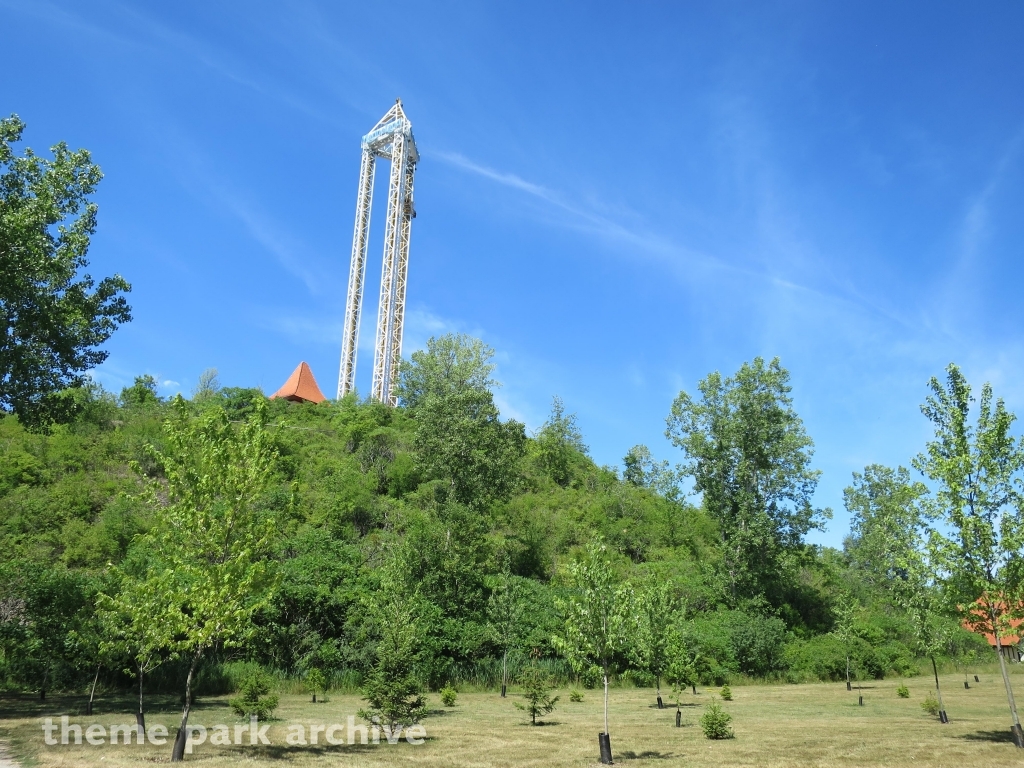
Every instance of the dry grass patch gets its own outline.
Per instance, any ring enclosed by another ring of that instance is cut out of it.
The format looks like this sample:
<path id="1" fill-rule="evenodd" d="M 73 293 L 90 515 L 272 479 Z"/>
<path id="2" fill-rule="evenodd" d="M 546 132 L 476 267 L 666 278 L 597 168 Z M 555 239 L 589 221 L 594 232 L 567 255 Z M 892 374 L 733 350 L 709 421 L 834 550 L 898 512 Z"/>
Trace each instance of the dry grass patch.
<path id="1" fill-rule="evenodd" d="M 652 690 L 612 689 L 610 705 L 612 745 L 617 763 L 631 766 L 693 764 L 708 766 L 947 766 L 951 768 L 1021 766 L 1024 756 L 1009 739 L 1009 718 L 1002 684 L 997 675 L 987 671 L 970 690 L 963 690 L 962 677 L 949 676 L 943 680 L 949 726 L 927 716 L 918 705 L 929 688 L 927 677 L 909 680 L 910 699 L 897 697 L 898 680 L 867 683 L 862 691 L 847 692 L 844 684 L 733 686 L 734 701 L 723 704 L 732 716 L 736 739 L 713 742 L 705 740 L 696 722 L 713 692 L 686 696 L 681 729 L 674 727 L 675 709 L 657 710 Z M 530 726 L 526 717 L 514 708 L 515 694 L 504 700 L 493 693 L 461 693 L 456 708 L 442 709 L 438 695 L 430 695 L 431 716 L 424 721 L 428 736 L 425 744 L 327 745 L 321 733 L 318 745 L 290 746 L 284 742 L 290 725 L 345 723 L 363 704 L 358 696 L 332 694 L 328 703 L 311 704 L 308 696 L 284 695 L 269 731 L 270 746 L 217 746 L 202 743 L 186 760 L 210 768 L 233 765 L 314 767 L 319 766 L 372 768 L 402 764 L 434 768 L 465 767 L 584 766 L 597 764 L 602 702 L 598 691 L 587 691 L 584 702 L 572 703 L 564 690 L 558 706 L 542 726 Z M 44 746 L 42 718 L 70 715 L 72 722 L 109 725 L 133 722 L 130 697 L 100 699 L 95 717 L 85 719 L 83 697 L 55 697 L 44 703 L 28 699 L 0 699 L 0 738 L 9 742 L 12 755 L 27 767 L 132 766 L 152 762 L 169 762 L 171 745 Z M 224 697 L 198 700 L 192 722 L 206 725 L 239 723 Z M 146 725 L 162 723 L 172 734 L 179 715 L 173 698 L 153 698 Z M 865 697 L 865 707 L 856 704 L 859 693 Z M 1014 674 L 1017 689 L 1024 675 Z"/>

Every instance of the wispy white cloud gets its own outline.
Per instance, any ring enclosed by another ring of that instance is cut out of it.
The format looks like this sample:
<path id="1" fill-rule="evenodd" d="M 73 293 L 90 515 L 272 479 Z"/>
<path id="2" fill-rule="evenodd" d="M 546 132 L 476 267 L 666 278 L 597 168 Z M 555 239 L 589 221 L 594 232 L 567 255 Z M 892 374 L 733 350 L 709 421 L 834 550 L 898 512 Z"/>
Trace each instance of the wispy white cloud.
<path id="1" fill-rule="evenodd" d="M 960 241 L 961 240 L 959 269 L 970 268 L 978 257 L 990 233 L 990 211 L 992 200 L 1013 164 L 1017 159 L 1024 144 L 1024 128 L 1021 128 L 1007 143 L 997 160 L 983 188 L 969 202 L 961 227 Z"/>
<path id="2" fill-rule="evenodd" d="M 584 231 L 603 239 L 631 245 L 650 255 L 676 258 L 682 256 L 716 266 L 733 269 L 731 265 L 708 255 L 684 247 L 642 228 L 629 227 L 595 209 L 572 202 L 562 193 L 524 179 L 517 174 L 500 171 L 478 163 L 459 153 L 440 151 L 434 151 L 425 153 L 457 168 L 527 194 L 552 206 L 569 216 L 562 218 L 560 223 L 571 228 Z"/>
<path id="3" fill-rule="evenodd" d="M 276 79 L 248 62 L 229 55 L 221 48 L 164 23 L 135 6 L 121 5 L 119 10 L 136 28 L 142 38 L 155 43 L 154 47 L 179 51 L 218 75 L 261 95 L 268 97 L 308 116 L 330 124 L 337 121 L 313 103 L 297 96 L 295 87 L 289 87 L 274 83 Z"/>
<path id="4" fill-rule="evenodd" d="M 806 272 L 805 266 L 814 260 L 810 252 L 795 261 L 791 256 L 798 251 L 814 250 L 803 243 L 798 243 L 792 235 L 782 235 L 778 213 L 764 212 L 760 219 L 764 236 L 774 241 L 773 250 L 790 254 L 790 267 L 780 271 L 756 269 L 693 249 L 641 226 L 624 223 L 593 208 L 570 202 L 564 194 L 527 180 L 516 174 L 493 169 L 453 152 L 432 152 L 433 156 L 459 169 L 521 192 L 548 203 L 567 215 L 561 221 L 565 226 L 582 231 L 617 246 L 626 245 L 630 256 L 641 253 L 658 260 L 680 279 L 690 281 L 709 272 L 723 273 L 751 281 L 764 287 L 780 287 L 817 296 L 828 301 L 843 304 L 858 312 L 880 315 L 888 320 L 901 324 L 908 322 L 898 314 L 847 284 L 838 292 L 796 281 L 791 274 Z M 765 199 L 771 199 L 772 195 L 765 193 Z"/>
<path id="5" fill-rule="evenodd" d="M 245 228 L 249 235 L 277 260 L 288 271 L 303 281 L 308 291 L 312 294 L 320 293 L 326 289 L 322 271 L 312 269 L 310 265 L 315 260 L 304 246 L 275 222 L 274 218 L 241 195 L 233 193 L 221 185 L 212 185 L 208 188 L 216 197 L 224 209 L 231 213 Z"/>
<path id="6" fill-rule="evenodd" d="M 120 35 L 108 29 L 97 25 L 78 15 L 45 0 L 28 3 L 6 0 L 0 0 L 0 6 L 6 13 L 17 14 L 40 20 L 44 25 L 64 27 L 74 31 L 80 39 L 87 37 L 107 43 L 127 47 L 140 47 L 140 42 L 127 35 Z"/>

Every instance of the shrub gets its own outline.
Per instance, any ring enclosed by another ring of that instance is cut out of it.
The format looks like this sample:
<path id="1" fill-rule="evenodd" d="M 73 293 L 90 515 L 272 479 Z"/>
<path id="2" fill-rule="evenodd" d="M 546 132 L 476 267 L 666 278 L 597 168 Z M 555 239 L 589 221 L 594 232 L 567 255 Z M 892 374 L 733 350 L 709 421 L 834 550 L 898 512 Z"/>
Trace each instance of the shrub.
<path id="1" fill-rule="evenodd" d="M 730 727 L 731 717 L 716 700 L 707 705 L 700 719 L 700 724 L 706 739 L 717 740 L 734 738 L 734 733 Z"/>
<path id="2" fill-rule="evenodd" d="M 909 698 L 909 691 L 905 684 L 901 683 L 896 690 L 897 696 L 904 699 Z"/>
<path id="3" fill-rule="evenodd" d="M 445 685 L 439 692 L 443 705 L 450 708 L 456 706 L 457 690 L 450 685 Z"/>
<path id="4" fill-rule="evenodd" d="M 584 697 L 582 692 L 577 689 L 572 689 L 570 692 L 570 701 L 575 703 L 579 703 L 584 701 Z"/>
<path id="5" fill-rule="evenodd" d="M 784 652 L 790 671 L 788 679 L 794 682 L 800 682 L 809 678 L 827 681 L 836 681 L 845 679 L 846 669 L 846 655 L 844 645 L 832 635 L 819 635 L 806 640 L 796 640 L 787 645 Z"/>
<path id="6" fill-rule="evenodd" d="M 815 636 L 806 640 L 795 640 L 786 646 L 784 655 L 790 671 L 785 678 L 794 682 L 816 678 L 823 681 L 840 681 L 846 679 L 846 657 L 847 647 L 832 634 Z M 877 650 L 862 638 L 853 637 L 849 645 L 851 664 L 859 679 L 882 679 L 887 671 L 892 670 L 901 675 L 913 675 L 917 671 L 909 652 L 901 643 L 891 642 Z"/>
<path id="7" fill-rule="evenodd" d="M 721 692 L 721 696 L 723 700 L 728 701 L 732 701 L 732 695 L 730 687 L 727 685 L 723 685 Z"/>
<path id="8" fill-rule="evenodd" d="M 933 716 L 938 716 L 939 712 L 939 703 L 934 693 L 930 691 L 920 705 L 925 712 Z"/>
<path id="9" fill-rule="evenodd" d="M 738 611 L 730 611 L 726 623 L 729 633 L 732 652 L 740 671 L 745 674 L 758 677 L 764 677 L 784 671 L 787 666 L 784 651 L 789 636 L 784 620 L 773 616 L 766 617 Z"/>
<path id="10" fill-rule="evenodd" d="M 271 680 L 268 674 L 259 667 L 249 672 L 242 681 L 238 697 L 232 698 L 229 703 L 234 712 L 241 717 L 250 717 L 255 716 L 259 719 L 265 719 L 271 716 L 278 704 L 278 695 L 270 694 Z"/>

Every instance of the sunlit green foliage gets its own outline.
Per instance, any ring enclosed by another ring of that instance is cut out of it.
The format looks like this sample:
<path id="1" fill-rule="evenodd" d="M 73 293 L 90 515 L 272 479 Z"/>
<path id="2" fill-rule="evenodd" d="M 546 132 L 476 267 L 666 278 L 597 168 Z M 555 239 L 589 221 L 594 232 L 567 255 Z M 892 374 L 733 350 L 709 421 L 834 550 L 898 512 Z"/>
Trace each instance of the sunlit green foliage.
<path id="1" fill-rule="evenodd" d="M 0 411 L 16 412 L 23 424 L 37 428 L 71 420 L 79 410 L 76 397 L 63 391 L 87 384 L 86 372 L 105 360 L 109 353 L 99 348 L 120 325 L 131 320 L 130 309 L 123 295 L 131 286 L 119 275 L 102 279 L 98 285 L 89 275 L 80 273 L 88 266 L 87 253 L 96 227 L 97 205 L 90 200 L 103 175 L 86 150 L 71 151 L 63 141 L 52 147 L 53 159 L 45 159 L 27 148 L 22 156 L 16 155 L 13 145 L 21 140 L 25 125 L 16 114 L 0 120 Z"/>

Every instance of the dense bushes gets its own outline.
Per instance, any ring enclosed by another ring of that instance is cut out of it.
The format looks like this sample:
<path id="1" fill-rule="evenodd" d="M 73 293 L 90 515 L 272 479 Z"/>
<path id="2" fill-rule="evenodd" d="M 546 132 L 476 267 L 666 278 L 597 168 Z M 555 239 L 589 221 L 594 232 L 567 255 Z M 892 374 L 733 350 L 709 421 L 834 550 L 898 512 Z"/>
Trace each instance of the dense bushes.
<path id="1" fill-rule="evenodd" d="M 784 650 L 790 635 L 784 622 L 777 617 L 736 610 L 719 610 L 695 617 L 688 630 L 690 640 L 698 656 L 696 672 L 701 683 L 707 685 L 720 685 L 736 673 L 758 677 L 768 677 L 780 674 L 787 668 Z"/>
<path id="2" fill-rule="evenodd" d="M 787 678 L 794 682 L 809 679 L 828 681 L 846 680 L 847 649 L 837 637 L 830 635 L 822 635 L 803 640 L 794 640 L 785 648 L 784 655 L 787 668 Z M 876 648 L 862 638 L 855 638 L 850 645 L 850 662 L 853 679 L 881 679 L 887 674 L 897 674 L 903 676 L 917 675 L 919 671 L 911 653 L 905 645 L 897 641 L 888 641 Z"/>

